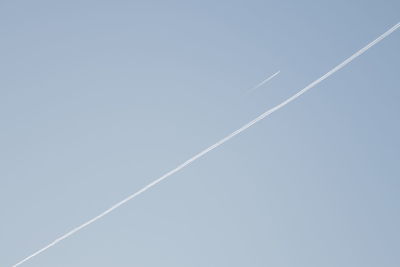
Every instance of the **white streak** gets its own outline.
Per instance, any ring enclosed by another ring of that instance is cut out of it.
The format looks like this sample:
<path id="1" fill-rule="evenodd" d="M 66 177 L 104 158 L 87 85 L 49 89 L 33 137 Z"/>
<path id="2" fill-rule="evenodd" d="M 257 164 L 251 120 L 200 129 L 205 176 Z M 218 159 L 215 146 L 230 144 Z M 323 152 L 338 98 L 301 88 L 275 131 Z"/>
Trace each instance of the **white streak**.
<path id="1" fill-rule="evenodd" d="M 277 72 L 267 78 L 252 88 L 247 91 L 250 92 L 251 92 L 257 89 L 266 83 L 271 80 L 281 72 L 279 71 L 277 71 Z"/>
<path id="2" fill-rule="evenodd" d="M 22 260 L 14 265 L 12 266 L 14 267 L 18 266 L 41 253 L 89 225 L 100 219 L 127 202 L 151 188 L 170 176 L 184 168 L 191 163 L 229 140 L 271 114 L 285 106 L 336 72 L 342 68 L 376 44 L 392 33 L 400 27 L 400 23 L 398 23 L 373 41 L 358 51 L 338 65 L 318 79 L 314 81 L 298 92 L 297 93 L 281 103 L 263 113 L 256 118 L 214 144 L 194 156 L 144 187 L 138 191 L 112 206 L 100 214 L 58 238 L 46 246 Z"/>

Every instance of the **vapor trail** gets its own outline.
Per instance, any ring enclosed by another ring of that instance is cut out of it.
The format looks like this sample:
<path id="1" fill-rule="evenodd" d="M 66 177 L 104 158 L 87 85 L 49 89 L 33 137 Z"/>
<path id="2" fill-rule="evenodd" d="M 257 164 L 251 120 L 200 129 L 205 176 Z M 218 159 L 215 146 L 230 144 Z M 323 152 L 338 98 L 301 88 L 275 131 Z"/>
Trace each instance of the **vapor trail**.
<path id="1" fill-rule="evenodd" d="M 58 238 L 46 246 L 27 257 L 14 265 L 12 266 L 14 267 L 18 266 L 41 253 L 89 225 L 98 220 L 127 202 L 151 188 L 170 176 L 184 168 L 188 165 L 212 150 L 221 145 L 266 117 L 290 103 L 315 86 L 342 68 L 376 44 L 388 36 L 400 27 L 400 23 L 398 23 L 370 43 L 355 53 L 321 77 L 314 81 L 298 92 L 286 100 L 265 112 L 219 141 L 194 156 L 144 187 L 121 201 L 112 206 L 100 214 Z"/>
<path id="2" fill-rule="evenodd" d="M 281 72 L 279 71 L 277 71 L 277 72 L 267 78 L 261 82 L 250 89 L 249 88 L 248 92 L 251 92 L 257 89 L 266 83 L 271 80 Z"/>

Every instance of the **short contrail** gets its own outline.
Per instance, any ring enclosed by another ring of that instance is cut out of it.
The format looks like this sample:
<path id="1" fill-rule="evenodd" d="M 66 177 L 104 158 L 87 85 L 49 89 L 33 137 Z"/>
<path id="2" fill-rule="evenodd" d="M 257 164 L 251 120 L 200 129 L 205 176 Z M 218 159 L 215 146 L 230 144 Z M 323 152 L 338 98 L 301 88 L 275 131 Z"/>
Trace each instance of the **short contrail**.
<path id="1" fill-rule="evenodd" d="M 63 240 L 103 217 L 127 202 L 151 188 L 170 176 L 184 168 L 188 165 L 212 150 L 221 145 L 266 117 L 290 103 L 315 86 L 342 68 L 376 44 L 392 33 L 400 27 L 400 23 L 398 23 L 373 41 L 358 51 L 338 65 L 318 79 L 314 81 L 298 92 L 286 100 L 263 113 L 256 118 L 214 144 L 194 156 L 152 182 L 133 194 L 122 200 L 100 214 L 58 238 L 46 246 L 29 256 L 12 266 L 14 267 L 18 266 L 41 253 Z"/>
<path id="2" fill-rule="evenodd" d="M 248 90 L 248 93 L 253 91 L 257 89 L 266 83 L 271 80 L 281 72 L 279 71 L 277 71 L 277 72 L 267 78 L 255 86 Z"/>

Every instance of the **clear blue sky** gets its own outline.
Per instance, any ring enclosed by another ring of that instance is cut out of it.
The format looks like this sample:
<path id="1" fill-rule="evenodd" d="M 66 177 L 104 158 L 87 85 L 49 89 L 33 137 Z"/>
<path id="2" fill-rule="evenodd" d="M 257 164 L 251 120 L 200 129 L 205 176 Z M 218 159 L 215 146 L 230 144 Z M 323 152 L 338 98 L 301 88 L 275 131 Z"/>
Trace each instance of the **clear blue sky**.
<path id="1" fill-rule="evenodd" d="M 10 266 L 72 228 L 91 218 L 308 84 L 398 22 L 400 1 L 294 1 L 6 1 L 0 1 L 0 266 Z M 143 267 L 244 267 L 337 267 L 396 267 L 400 265 L 400 138 L 400 52 L 400 30 L 371 49 L 367 53 L 296 101 L 148 192 L 86 229 L 29 261 L 23 266 L 36 267 L 138 266 Z M 248 95 L 247 90 L 280 69 L 280 74 L 263 87 Z"/>

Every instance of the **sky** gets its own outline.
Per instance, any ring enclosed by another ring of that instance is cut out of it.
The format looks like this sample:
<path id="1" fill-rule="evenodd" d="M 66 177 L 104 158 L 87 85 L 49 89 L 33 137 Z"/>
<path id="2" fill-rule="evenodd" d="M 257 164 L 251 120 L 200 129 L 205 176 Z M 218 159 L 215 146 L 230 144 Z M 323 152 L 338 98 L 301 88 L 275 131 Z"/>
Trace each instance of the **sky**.
<path id="1" fill-rule="evenodd" d="M 381 34 L 399 21 L 400 2 L 394 1 L 201 1 L 12 1 L 0 1 L 0 266 L 11 266 L 68 231 L 98 214 L 306 86 Z M 400 184 L 400 126 L 398 122 L 400 93 L 400 31 L 398 31 L 300 98 L 106 217 L 27 262 L 22 266 L 43 267 L 130 266 L 153 267 L 255 266 L 298 267 L 399 266 Z M 251 88 L 279 70 L 279 74 L 263 86 L 249 93 Z"/>

